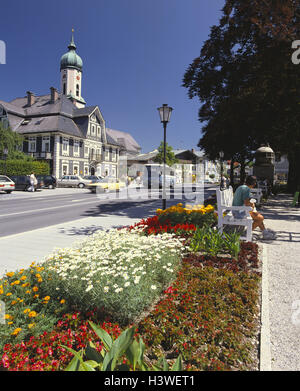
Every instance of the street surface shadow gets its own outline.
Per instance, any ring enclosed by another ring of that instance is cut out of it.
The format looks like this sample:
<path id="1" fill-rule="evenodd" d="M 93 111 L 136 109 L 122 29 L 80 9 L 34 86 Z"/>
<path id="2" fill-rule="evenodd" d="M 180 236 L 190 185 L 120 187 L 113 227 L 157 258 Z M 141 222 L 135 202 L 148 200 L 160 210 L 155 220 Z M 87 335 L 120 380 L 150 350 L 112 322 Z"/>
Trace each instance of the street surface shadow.
<path id="1" fill-rule="evenodd" d="M 260 242 L 265 243 L 270 243 L 274 244 L 278 243 L 278 245 L 282 242 L 300 242 L 300 232 L 293 232 L 279 231 L 275 231 L 276 233 L 276 239 L 268 240 L 266 240 L 262 238 L 262 234 L 254 233 L 253 234 L 253 239 Z"/>

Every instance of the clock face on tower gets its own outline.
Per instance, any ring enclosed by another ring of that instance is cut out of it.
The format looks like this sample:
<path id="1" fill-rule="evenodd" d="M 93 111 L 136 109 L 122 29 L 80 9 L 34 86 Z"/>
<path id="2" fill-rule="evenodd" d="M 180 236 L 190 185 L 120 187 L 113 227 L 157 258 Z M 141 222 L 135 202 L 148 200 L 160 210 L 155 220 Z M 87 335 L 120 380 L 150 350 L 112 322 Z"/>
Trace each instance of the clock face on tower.
<path id="1" fill-rule="evenodd" d="M 77 78 L 78 82 L 80 80 L 80 76 L 78 74 Z"/>

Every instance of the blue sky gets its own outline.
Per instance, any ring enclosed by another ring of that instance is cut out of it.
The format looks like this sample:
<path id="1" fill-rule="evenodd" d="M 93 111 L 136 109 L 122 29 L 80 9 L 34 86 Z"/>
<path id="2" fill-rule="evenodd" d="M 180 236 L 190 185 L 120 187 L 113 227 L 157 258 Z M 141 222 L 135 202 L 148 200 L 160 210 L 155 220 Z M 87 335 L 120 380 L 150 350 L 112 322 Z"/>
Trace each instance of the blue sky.
<path id="1" fill-rule="evenodd" d="M 25 96 L 27 91 L 31 90 L 37 95 L 47 94 L 51 85 L 59 89 L 60 77 L 59 63 L 61 57 L 67 50 L 73 26 L 77 51 L 83 61 L 82 95 L 88 105 L 98 105 L 104 117 L 107 127 L 130 132 L 145 152 L 155 149 L 163 138 L 163 128 L 156 108 L 166 103 L 174 109 L 167 130 L 167 142 L 175 149 L 195 148 L 201 135 L 201 125 L 198 119 L 199 100 L 190 100 L 187 95 L 187 90 L 181 86 L 184 73 L 189 65 L 199 54 L 203 42 L 208 38 L 211 26 L 218 23 L 224 0 L 55 0 L 48 1 L 34 0 L 12 0 L 1 4 L 0 40 L 6 43 L 6 65 L 0 65 L 0 100 L 9 101 L 16 97 Z"/>

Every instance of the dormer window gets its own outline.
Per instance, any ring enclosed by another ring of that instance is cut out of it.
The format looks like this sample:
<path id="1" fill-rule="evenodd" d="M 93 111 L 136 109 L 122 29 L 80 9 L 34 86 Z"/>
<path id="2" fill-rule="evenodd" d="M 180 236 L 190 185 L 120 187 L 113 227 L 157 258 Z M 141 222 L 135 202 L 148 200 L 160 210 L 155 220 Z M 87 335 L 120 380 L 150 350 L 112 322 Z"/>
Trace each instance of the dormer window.
<path id="1" fill-rule="evenodd" d="M 26 125 L 32 120 L 30 119 L 24 119 L 22 123 L 20 124 L 22 125 Z"/>

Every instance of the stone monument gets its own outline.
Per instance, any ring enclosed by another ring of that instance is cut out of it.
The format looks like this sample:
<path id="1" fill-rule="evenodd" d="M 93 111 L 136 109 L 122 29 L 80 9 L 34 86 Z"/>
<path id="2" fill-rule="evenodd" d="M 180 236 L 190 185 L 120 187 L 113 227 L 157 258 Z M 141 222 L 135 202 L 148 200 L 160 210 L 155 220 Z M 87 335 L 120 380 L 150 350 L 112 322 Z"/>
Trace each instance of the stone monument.
<path id="1" fill-rule="evenodd" d="M 263 145 L 255 151 L 255 162 L 253 168 L 253 175 L 256 176 L 258 181 L 263 181 L 267 179 L 270 185 L 273 185 L 274 179 L 275 156 L 275 153 L 269 145 Z"/>

